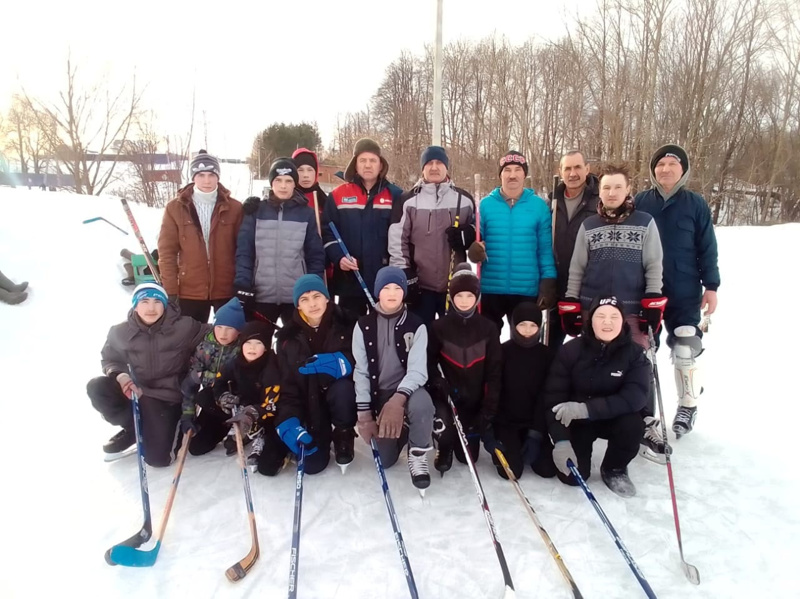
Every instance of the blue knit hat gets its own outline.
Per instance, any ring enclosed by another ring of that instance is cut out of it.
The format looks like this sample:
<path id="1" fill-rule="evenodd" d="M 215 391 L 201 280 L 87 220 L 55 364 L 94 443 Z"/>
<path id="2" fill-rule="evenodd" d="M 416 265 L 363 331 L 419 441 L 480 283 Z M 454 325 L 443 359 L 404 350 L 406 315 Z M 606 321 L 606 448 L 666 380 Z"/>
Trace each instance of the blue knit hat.
<path id="1" fill-rule="evenodd" d="M 427 163 L 433 160 L 437 160 L 443 163 L 448 170 L 449 168 L 449 159 L 444 148 L 440 146 L 429 146 L 422 152 L 420 161 L 421 163 L 421 167 L 424 168 Z"/>
<path id="2" fill-rule="evenodd" d="M 241 331 L 244 326 L 246 321 L 244 311 L 240 301 L 234 297 L 228 302 L 215 312 L 214 326 L 226 326 Z"/>
<path id="3" fill-rule="evenodd" d="M 135 308 L 140 300 L 147 298 L 155 298 L 162 302 L 165 309 L 166 309 L 168 302 L 168 297 L 166 292 L 163 287 L 155 283 L 150 282 L 141 284 L 134 289 L 132 297 L 132 306 Z"/>
<path id="4" fill-rule="evenodd" d="M 293 299 L 295 307 L 298 306 L 300 297 L 305 293 L 312 291 L 318 291 L 330 300 L 330 296 L 323 280 L 319 275 L 313 274 L 307 274 L 300 277 L 296 282 L 293 289 Z"/>
<path id="5" fill-rule="evenodd" d="M 389 266 L 385 266 L 379 270 L 376 276 L 374 288 L 374 294 L 376 299 L 379 295 L 381 290 L 387 285 L 393 283 L 398 285 L 403 289 L 404 299 L 407 292 L 407 278 L 403 270 L 397 267 Z"/>

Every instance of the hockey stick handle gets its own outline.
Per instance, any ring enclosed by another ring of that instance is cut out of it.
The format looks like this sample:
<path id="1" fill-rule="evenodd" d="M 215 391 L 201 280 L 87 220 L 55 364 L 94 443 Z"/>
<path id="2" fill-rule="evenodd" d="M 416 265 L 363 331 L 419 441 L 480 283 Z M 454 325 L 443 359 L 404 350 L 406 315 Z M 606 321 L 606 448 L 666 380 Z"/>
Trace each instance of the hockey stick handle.
<path id="1" fill-rule="evenodd" d="M 649 599 L 658 599 L 628 550 L 622 541 L 612 524 L 575 465 L 571 459 L 567 459 L 567 465 L 575 479 L 576 479 L 583 490 L 587 498 L 594 508 L 606 528 L 613 538 L 618 548 Z"/>
<path id="2" fill-rule="evenodd" d="M 190 442 L 192 435 L 192 430 L 188 430 L 183 436 L 181 448 L 178 455 L 176 468 L 170 490 L 159 527 L 158 531 L 155 538 L 159 543 L 163 538 L 176 494 L 188 452 Z"/>
<path id="3" fill-rule="evenodd" d="M 349 252 L 335 224 L 331 221 L 329 225 L 331 231 L 334 235 L 338 244 L 348 260 L 355 261 Z M 367 286 L 359 270 L 357 269 L 353 271 L 369 302 L 373 308 L 377 305 Z"/>
<path id="4" fill-rule="evenodd" d="M 322 233 L 320 216 L 319 212 L 319 208 L 318 191 L 314 190 L 313 194 L 314 206 L 314 212 L 316 221 L 317 231 L 322 241 Z M 328 283 L 327 278 L 327 273 L 325 269 L 323 269 L 323 280 L 327 288 Z"/>
<path id="5" fill-rule="evenodd" d="M 292 543 L 290 555 L 290 562 L 288 596 L 289 599 L 297 599 L 297 585 L 299 570 L 299 556 L 303 490 L 303 482 L 305 466 L 305 445 L 300 442 L 300 452 L 297 458 L 297 467 L 294 511 L 293 524 Z"/>

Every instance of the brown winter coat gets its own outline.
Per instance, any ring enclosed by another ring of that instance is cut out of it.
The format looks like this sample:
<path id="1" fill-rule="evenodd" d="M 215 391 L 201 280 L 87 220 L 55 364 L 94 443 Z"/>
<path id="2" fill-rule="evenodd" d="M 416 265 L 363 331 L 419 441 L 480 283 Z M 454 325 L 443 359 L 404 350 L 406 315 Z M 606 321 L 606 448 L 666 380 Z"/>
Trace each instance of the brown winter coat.
<path id="1" fill-rule="evenodd" d="M 230 298 L 234 295 L 233 286 L 237 237 L 243 216 L 241 203 L 231 197 L 230 191 L 218 183 L 218 194 L 211 221 L 209 240 L 210 253 L 209 257 L 196 210 L 192 202 L 194 184 L 189 184 L 180 190 L 177 197 L 168 203 L 164 213 L 158 241 L 159 265 L 163 286 L 169 295 L 176 295 L 181 298 L 191 300 L 217 300 Z"/>
<path id="2" fill-rule="evenodd" d="M 144 396 L 172 403 L 181 403 L 180 384 L 188 369 L 189 361 L 197 346 L 212 327 L 208 324 L 202 324 L 190 317 L 182 317 L 170 304 L 161 319 L 150 327 L 145 326 L 135 315 L 134 310 L 130 310 L 126 321 L 110 328 L 106 342 L 101 351 L 101 364 L 104 374 L 113 377 L 120 373 L 127 372 L 130 364 L 134 381 L 141 389 Z"/>

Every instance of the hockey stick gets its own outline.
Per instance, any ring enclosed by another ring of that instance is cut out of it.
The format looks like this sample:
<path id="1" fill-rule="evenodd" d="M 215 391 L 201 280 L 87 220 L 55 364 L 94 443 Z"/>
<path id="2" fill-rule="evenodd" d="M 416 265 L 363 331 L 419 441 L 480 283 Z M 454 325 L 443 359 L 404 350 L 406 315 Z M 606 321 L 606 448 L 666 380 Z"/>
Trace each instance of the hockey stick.
<path id="1" fill-rule="evenodd" d="M 600 518 L 606 528 L 612 536 L 618 548 L 649 599 L 657 599 L 655 594 L 631 555 L 624 544 L 613 526 L 575 465 L 571 459 L 567 459 L 567 465 L 572 474 L 579 484 Z"/>
<path id="2" fill-rule="evenodd" d="M 314 210 L 316 222 L 317 230 L 321 240 L 322 238 L 321 224 L 319 210 L 318 192 L 316 189 L 313 193 L 314 205 Z M 327 278 L 327 273 L 325 269 L 323 269 L 323 280 L 327 288 L 328 283 Z"/>
<path id="3" fill-rule="evenodd" d="M 297 463 L 296 486 L 293 525 L 293 532 L 290 559 L 289 588 L 288 595 L 289 599 L 296 599 L 297 595 L 297 579 L 299 571 L 299 557 L 302 503 L 303 493 L 303 485 L 305 453 L 305 446 L 301 442 Z"/>
<path id="4" fill-rule="evenodd" d="M 161 278 L 158 270 L 147 247 L 137 223 L 132 213 L 130 206 L 125 198 L 120 199 L 130 224 L 139 243 L 146 261 L 156 282 L 160 285 L 161 283 Z"/>
<path id="5" fill-rule="evenodd" d="M 446 295 L 445 309 L 445 313 L 449 312 L 450 302 L 450 285 L 453 277 L 453 273 L 455 266 L 455 250 L 451 248 Z M 457 202 L 456 213 L 454 221 L 454 226 L 457 231 L 459 229 L 460 219 L 460 211 L 462 196 L 459 192 Z"/>
<path id="6" fill-rule="evenodd" d="M 550 206 L 551 212 L 551 242 L 554 255 L 555 255 L 555 235 L 557 215 L 557 200 L 555 196 L 555 190 L 558 184 L 559 179 L 559 175 L 553 175 L 553 182 L 552 197 Z M 550 322 L 551 310 L 543 310 L 542 327 L 542 342 L 545 346 L 549 346 L 550 326 Z"/>
<path id="7" fill-rule="evenodd" d="M 226 577 L 232 582 L 236 582 L 245 577 L 247 573 L 259 558 L 259 547 L 254 509 L 249 481 L 247 464 L 244 454 L 244 448 L 242 440 L 242 434 L 238 423 L 233 424 L 237 448 L 239 463 L 242 473 L 243 484 L 252 542 L 251 549 L 245 557 L 231 567 L 226 570 Z M 235 416 L 238 411 L 238 407 L 233 407 L 233 415 Z"/>
<path id="8" fill-rule="evenodd" d="M 454 423 L 458 432 L 459 438 L 475 487 L 492 540 L 503 575 L 505 587 L 504 599 L 512 599 L 516 596 L 512 579 L 502 547 L 497 535 L 493 519 L 469 449 L 465 432 L 458 416 L 457 409 L 452 399 L 448 394 L 448 401 L 453 415 Z"/>
<path id="9" fill-rule="evenodd" d="M 357 269 L 353 271 L 367 298 L 372 307 L 375 308 L 376 303 L 367 286 L 359 270 Z M 329 225 L 331 231 L 334 235 L 342 251 L 349 260 L 354 260 L 348 251 L 336 226 L 332 221 Z"/>
<path id="10" fill-rule="evenodd" d="M 417 599 L 419 597 L 405 545 L 400 528 L 396 512 L 392 502 L 387 480 L 375 439 L 373 438 L 370 442 L 374 460 L 381 483 L 384 497 L 394 534 L 395 542 L 401 561 L 404 573 L 412 599 Z"/>
<path id="11" fill-rule="evenodd" d="M 481 176 L 478 172 L 474 175 L 475 193 L 475 219 L 476 241 L 480 242 L 480 198 Z M 476 274 L 479 281 L 481 277 L 481 264 L 480 262 L 476 264 Z M 478 306 L 478 312 L 481 313 L 481 305 L 479 301 Z"/>
<path id="12" fill-rule="evenodd" d="M 692 584 L 699 585 L 700 581 L 699 571 L 695 566 L 690 564 L 685 560 L 684 555 L 674 480 L 671 462 L 671 451 L 668 441 L 660 382 L 656 360 L 656 345 L 652 327 L 648 327 L 652 372 L 655 382 L 660 417 L 660 424 L 665 446 L 665 456 L 676 532 L 682 568 L 685 575 Z"/>
<path id="13" fill-rule="evenodd" d="M 178 458 L 175 472 L 170 490 L 156 537 L 156 544 L 151 550 L 143 550 L 123 545 L 112 547 L 110 554 L 111 560 L 118 565 L 129 567 L 150 567 L 154 565 L 157 559 L 162 541 L 175 497 L 188 450 L 189 443 L 193 432 L 189 430 L 184 436 Z"/>
<path id="14" fill-rule="evenodd" d="M 152 523 L 145 460 L 144 462 L 143 444 L 141 428 L 141 419 L 138 395 L 132 392 L 132 407 L 137 450 L 139 478 L 144 521 L 140 530 L 128 539 L 108 549 L 105 554 L 105 560 L 110 565 L 117 565 L 111 556 L 114 549 L 121 546 L 136 548 L 149 540 L 152 535 Z"/>
<path id="15" fill-rule="evenodd" d="M 522 501 L 528 513 L 531 517 L 541 537 L 571 590 L 575 599 L 583 599 L 583 597 L 559 553 L 547 532 L 539 520 L 534 509 L 526 495 L 524 493 L 517 479 L 511 470 L 505 457 L 500 449 L 496 449 L 495 453 L 509 479 L 513 484 L 518 495 Z"/>
<path id="16" fill-rule="evenodd" d="M 109 221 L 103 217 L 93 217 L 82 221 L 82 224 L 89 224 L 93 222 L 102 221 L 117 229 L 124 234 L 128 235 L 129 233 L 120 227 Z"/>

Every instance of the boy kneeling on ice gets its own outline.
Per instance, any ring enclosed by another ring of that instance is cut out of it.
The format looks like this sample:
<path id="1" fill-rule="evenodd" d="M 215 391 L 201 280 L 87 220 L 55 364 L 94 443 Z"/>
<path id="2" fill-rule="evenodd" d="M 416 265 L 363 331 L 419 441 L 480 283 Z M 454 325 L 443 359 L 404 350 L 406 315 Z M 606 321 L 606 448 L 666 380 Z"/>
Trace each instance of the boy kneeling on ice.
<path id="1" fill-rule="evenodd" d="M 331 442 L 333 442 L 336 462 L 343 471 L 353 460 L 356 417 L 355 390 L 352 375 L 354 359 L 352 355 L 352 339 L 356 318 L 332 302 L 322 278 L 315 274 L 306 274 L 298 279 L 294 286 L 293 295 L 295 310 L 291 318 L 279 332 L 277 338 L 277 352 L 281 373 L 281 398 L 276 415 L 277 430 L 287 447 L 295 454 L 299 454 L 301 442 L 306 448 L 305 472 L 313 475 L 324 470 L 329 463 Z"/>
<path id="2" fill-rule="evenodd" d="M 166 291 L 156 283 L 144 283 L 135 288 L 132 297 L 132 307 L 125 322 L 111 327 L 105 344 L 101 351 L 101 364 L 104 376 L 91 379 L 87 385 L 87 393 L 94 407 L 110 423 L 123 428 L 103 446 L 107 461 L 117 459 L 136 442 L 131 401 L 133 392 L 138 396 L 141 415 L 141 430 L 145 463 L 155 467 L 168 467 L 174 456 L 175 436 L 178 423 L 181 417 L 181 400 L 180 383 L 194 349 L 211 328 L 189 317 L 182 317 L 177 309 L 169 303 Z"/>
<path id="3" fill-rule="evenodd" d="M 213 387 L 221 370 L 229 365 L 240 353 L 240 348 L 237 342 L 240 332 L 245 325 L 245 317 L 241 303 L 236 297 L 215 312 L 214 327 L 198 345 L 190 362 L 189 370 L 181 386 L 183 397 L 181 427 L 182 435 L 191 429 L 194 435 L 190 442 L 189 451 L 192 455 L 200 455 L 210 452 L 229 431 L 230 425 L 225 422 L 230 417 L 218 407 L 214 396 Z M 236 453 L 235 439 L 231 435 L 224 441 L 229 456 Z M 201 408 L 199 415 L 195 414 L 197 405 Z"/>
<path id="4" fill-rule="evenodd" d="M 276 433 L 274 421 L 276 406 L 280 396 L 280 374 L 276 356 L 271 349 L 272 327 L 262 322 L 254 321 L 246 324 L 240 333 L 241 354 L 222 368 L 213 387 L 214 397 L 220 409 L 229 415 L 237 405 L 240 409 L 237 414 L 224 422 L 228 425 L 238 423 L 242 434 L 256 439 L 248 461 L 257 465 L 258 473 L 274 476 L 283 468 L 287 452 L 285 447 Z M 222 440 L 227 431 L 220 427 L 215 444 Z"/>
<path id="5" fill-rule="evenodd" d="M 496 445 L 492 434 L 492 424 L 497 408 L 502 377 L 501 352 L 498 327 L 492 322 L 476 312 L 481 293 L 480 282 L 467 263 L 461 263 L 455 269 L 449 288 L 451 307 L 446 316 L 433 322 L 428 352 L 431 387 L 435 396 L 437 449 L 435 467 L 442 475 L 451 468 L 453 452 L 461 463 L 467 462 L 454 425 L 452 411 L 447 400 L 448 395 L 452 399 L 459 413 L 459 418 L 467 436 L 469 452 L 473 461 L 477 461 L 481 436 L 488 451 L 493 452 Z"/>
<path id="6" fill-rule="evenodd" d="M 426 453 L 432 449 L 431 443 L 434 409 L 432 401 L 424 386 L 427 380 L 427 331 L 422 320 L 408 310 L 404 303 L 408 280 L 402 270 L 396 267 L 383 267 L 377 272 L 374 289 L 378 303 L 374 310 L 359 319 L 353 333 L 353 352 L 356 362 L 354 377 L 358 415 L 358 433 L 368 445 L 374 437 L 384 466 L 388 468 L 396 462 L 404 445 L 408 442 L 408 464 L 414 486 L 422 490 L 431 484 Z"/>

